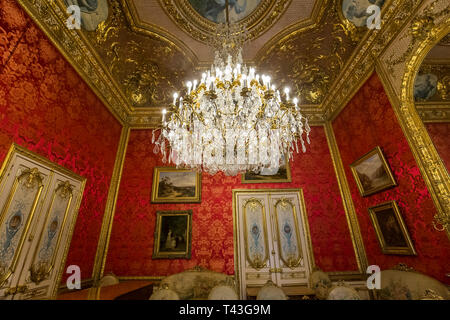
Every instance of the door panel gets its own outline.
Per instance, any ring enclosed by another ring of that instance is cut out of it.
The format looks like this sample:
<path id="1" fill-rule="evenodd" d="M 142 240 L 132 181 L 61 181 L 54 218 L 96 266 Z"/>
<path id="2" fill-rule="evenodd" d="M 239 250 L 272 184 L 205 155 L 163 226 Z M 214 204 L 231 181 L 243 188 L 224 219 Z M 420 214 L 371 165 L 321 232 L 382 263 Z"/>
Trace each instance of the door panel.
<path id="1" fill-rule="evenodd" d="M 301 214 L 301 191 L 239 190 L 234 192 L 233 200 L 234 202 L 235 228 L 237 235 L 236 258 L 238 262 L 238 273 L 241 297 L 245 299 L 247 290 L 254 287 L 260 287 L 270 280 L 280 286 L 307 286 L 309 274 L 311 269 L 310 264 L 313 260 L 309 252 L 310 245 L 309 234 L 306 224 L 302 220 L 306 215 Z"/>
<path id="2" fill-rule="evenodd" d="M 275 281 L 274 274 L 271 273 L 271 269 L 274 263 L 272 254 L 274 251 L 272 243 L 269 239 L 272 239 L 272 230 L 268 228 L 267 220 L 270 219 L 268 208 L 268 198 L 263 195 L 250 193 L 238 197 L 237 202 L 240 215 L 238 233 L 239 243 L 243 244 L 239 247 L 240 257 L 240 267 L 243 271 L 242 275 L 245 279 L 245 283 L 250 287 L 261 286 L 269 280 Z M 245 291 L 246 287 L 242 287 L 240 291 Z"/>
<path id="3" fill-rule="evenodd" d="M 5 177 L 6 182 L 2 184 L 2 195 L 0 198 L 0 290 L 0 296 L 10 296 L 5 292 L 12 286 L 14 286 L 14 279 L 13 275 L 16 271 L 17 267 L 22 268 L 21 259 L 22 253 L 27 253 L 29 248 L 29 243 L 26 238 L 37 210 L 38 205 L 50 176 L 50 171 L 35 166 L 19 158 L 15 165 L 9 168 L 9 175 Z"/>
<path id="4" fill-rule="evenodd" d="M 48 298 L 52 293 L 53 285 L 57 280 L 60 263 L 56 263 L 62 259 L 57 259 L 60 255 L 59 253 L 63 248 L 62 244 L 66 243 L 70 225 L 70 221 L 74 207 L 74 195 L 77 195 L 75 188 L 76 181 L 72 183 L 64 177 L 56 174 L 54 179 L 50 188 L 51 192 L 47 198 L 46 208 L 42 213 L 37 229 L 41 231 L 36 236 L 32 244 L 31 254 L 27 255 L 24 265 L 28 268 L 23 270 L 19 278 L 19 283 L 25 284 L 27 289 L 24 293 L 16 295 L 14 299 L 37 299 Z"/>
<path id="5" fill-rule="evenodd" d="M 0 172 L 0 299 L 29 299 L 33 298 L 44 299 L 51 298 L 56 291 L 61 269 L 64 265 L 65 255 L 71 235 L 71 227 L 74 222 L 85 183 L 84 179 L 17 145 L 13 145 L 9 152 Z"/>
<path id="6" fill-rule="evenodd" d="M 270 194 L 270 200 L 274 222 L 277 232 L 274 240 L 277 244 L 278 256 L 276 261 L 278 270 L 277 275 L 277 284 L 280 286 L 285 286 L 308 285 L 310 257 L 308 255 L 308 249 L 307 245 L 308 239 L 304 231 L 304 225 L 300 210 L 298 194 L 295 193 L 275 194 Z"/>

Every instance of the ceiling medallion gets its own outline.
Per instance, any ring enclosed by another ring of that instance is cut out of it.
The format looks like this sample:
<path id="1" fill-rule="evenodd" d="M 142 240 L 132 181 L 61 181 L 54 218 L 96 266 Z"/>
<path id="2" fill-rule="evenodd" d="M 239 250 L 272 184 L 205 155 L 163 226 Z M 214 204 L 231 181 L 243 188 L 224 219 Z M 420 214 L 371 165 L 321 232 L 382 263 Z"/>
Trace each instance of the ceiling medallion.
<path id="1" fill-rule="evenodd" d="M 247 36 L 249 41 L 254 39 L 269 29 L 281 16 L 289 5 L 292 0 L 279 0 L 275 1 L 269 0 L 222 1 L 229 4 L 229 10 L 224 9 L 227 6 L 219 4 L 215 1 L 175 0 L 159 0 L 161 6 L 172 20 L 176 24 L 193 38 L 204 43 L 210 43 L 214 37 L 218 23 L 225 23 L 225 12 L 228 11 L 230 15 L 230 22 L 248 30 Z"/>
<path id="2" fill-rule="evenodd" d="M 230 176 L 249 170 L 258 173 L 264 168 L 277 173 L 279 167 L 284 163 L 285 156 L 291 158 L 294 152 L 299 152 L 299 142 L 304 153 L 306 149 L 303 139 L 304 132 L 308 143 L 310 128 L 307 120 L 300 112 L 297 97 L 291 100 L 289 89 L 285 87 L 283 97 L 272 82 L 270 76 L 256 74 L 256 70 L 243 65 L 242 56 L 242 46 L 248 37 L 239 24 L 218 24 L 214 45 L 216 49 L 214 63 L 209 71 L 203 74 L 200 81 L 187 82 L 187 93 L 180 99 L 176 92 L 173 97 L 173 103 L 169 111 L 163 110 L 162 127 L 156 143 L 154 130 L 152 141 L 155 145 L 154 153 L 162 152 L 163 162 L 173 162 L 178 167 L 197 169 L 213 174 L 221 171 Z"/>

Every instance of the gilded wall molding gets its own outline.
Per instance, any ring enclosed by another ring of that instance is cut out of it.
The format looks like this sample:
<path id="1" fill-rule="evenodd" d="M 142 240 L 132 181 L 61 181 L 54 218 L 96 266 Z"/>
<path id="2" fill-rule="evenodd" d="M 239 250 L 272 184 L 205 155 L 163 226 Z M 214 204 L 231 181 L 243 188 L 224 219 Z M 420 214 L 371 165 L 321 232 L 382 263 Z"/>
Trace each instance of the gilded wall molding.
<path id="1" fill-rule="evenodd" d="M 432 142 L 415 106 L 413 95 L 413 87 L 416 74 L 425 57 L 434 45 L 450 32 L 450 8 L 447 0 L 423 1 L 418 12 L 397 37 L 393 46 L 388 48 L 380 58 L 378 69 L 394 110 L 412 151 L 437 210 L 433 226 L 440 231 L 445 231 L 450 239 L 450 179 L 447 171 Z"/>
<path id="2" fill-rule="evenodd" d="M 450 122 L 450 102 L 431 102 L 421 103 L 415 102 L 415 106 L 420 117 L 424 123 L 433 123 Z"/>
<path id="3" fill-rule="evenodd" d="M 358 267 L 360 274 L 365 274 L 368 266 L 369 265 L 359 224 L 355 208 L 353 202 L 350 190 L 342 161 L 332 125 L 329 121 L 325 123 L 324 128 L 336 176 L 348 225 L 353 246 Z"/>
<path id="4" fill-rule="evenodd" d="M 107 255 L 112 228 L 116 206 L 122 174 L 130 132 L 130 128 L 128 126 L 124 126 L 121 133 L 112 176 L 109 189 L 100 233 L 97 248 L 92 275 L 94 286 L 97 286 L 99 281 L 103 276 Z"/>

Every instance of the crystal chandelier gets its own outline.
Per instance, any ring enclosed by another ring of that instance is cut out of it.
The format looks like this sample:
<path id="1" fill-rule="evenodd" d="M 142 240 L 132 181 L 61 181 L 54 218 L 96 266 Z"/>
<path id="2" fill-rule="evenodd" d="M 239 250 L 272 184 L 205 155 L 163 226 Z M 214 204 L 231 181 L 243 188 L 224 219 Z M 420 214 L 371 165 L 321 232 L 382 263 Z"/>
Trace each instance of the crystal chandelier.
<path id="1" fill-rule="evenodd" d="M 215 60 L 209 71 L 203 73 L 200 81 L 187 82 L 186 94 L 180 98 L 176 92 L 173 97 L 173 103 L 168 110 L 163 110 L 161 133 L 155 143 L 155 130 L 152 140 L 155 145 L 154 153 L 162 152 L 163 162 L 172 162 L 179 168 L 203 170 L 213 175 L 220 171 L 232 176 L 247 171 L 259 173 L 263 168 L 276 173 L 280 165 L 284 165 L 285 157 L 292 158 L 294 152 L 299 152 L 299 142 L 305 153 L 304 132 L 308 143 L 310 128 L 306 119 L 300 112 L 297 98 L 291 99 L 289 89 L 285 88 L 282 95 L 268 76 L 257 74 L 255 68 L 249 68 L 243 64 L 242 47 L 246 37 L 245 32 L 227 24 L 218 25 L 216 41 Z"/>

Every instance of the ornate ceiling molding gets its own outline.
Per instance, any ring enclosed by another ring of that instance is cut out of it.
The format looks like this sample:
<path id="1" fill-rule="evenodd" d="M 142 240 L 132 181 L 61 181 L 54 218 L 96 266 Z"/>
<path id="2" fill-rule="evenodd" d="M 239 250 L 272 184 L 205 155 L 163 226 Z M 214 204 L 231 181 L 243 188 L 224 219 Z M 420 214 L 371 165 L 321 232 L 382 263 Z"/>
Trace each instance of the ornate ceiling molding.
<path id="1" fill-rule="evenodd" d="M 186 45 L 161 28 L 141 30 L 138 26 L 140 22 L 132 19 L 134 10 L 129 1 L 113 1 L 116 11 L 123 7 L 119 23 L 113 22 L 113 14 L 94 32 L 66 29 L 65 22 L 68 16 L 61 1 L 43 0 L 17 0 L 37 23 L 109 109 L 120 121 L 134 128 L 154 128 L 159 126 L 163 104 L 158 104 L 145 107 L 134 105 L 130 97 L 137 99 L 144 94 L 148 78 L 138 78 L 144 73 L 151 75 L 152 66 L 142 70 L 140 56 L 147 57 L 141 43 L 144 36 L 162 44 L 163 51 L 157 53 L 154 59 L 166 59 L 168 51 L 174 58 L 178 54 L 183 54 L 192 72 L 199 67 L 192 52 L 188 51 Z M 333 14 L 340 19 L 334 22 L 335 28 L 343 30 L 336 39 L 349 39 L 362 38 L 355 48 L 348 47 L 347 52 L 352 53 L 347 56 L 341 54 L 333 57 L 332 50 L 329 58 L 334 60 L 338 65 L 320 103 L 310 104 L 306 101 L 302 106 L 305 115 L 309 117 L 312 124 L 322 124 L 327 120 L 331 120 L 335 117 L 374 70 L 377 59 L 416 11 L 418 2 L 414 0 L 387 0 L 382 13 L 382 29 L 369 31 L 351 30 L 343 21 L 337 6 L 338 0 L 319 0 L 315 5 L 311 19 L 294 24 L 272 38 L 264 49 L 270 53 L 275 51 L 277 45 L 288 41 L 294 37 L 305 34 L 319 25 L 332 5 L 335 10 Z M 171 86 L 180 87 L 186 76 L 179 73 Z M 121 52 L 131 48 L 135 56 L 120 56 Z M 131 71 L 129 67 L 121 66 L 118 61 L 123 61 L 136 68 Z M 114 76 L 114 68 L 122 68 L 127 75 L 118 73 Z M 165 76 L 150 77 L 151 81 L 163 81 Z M 108 43 L 103 52 L 99 52 L 99 46 Z M 302 71 L 296 74 L 301 78 L 308 75 Z M 261 54 L 258 61 L 263 61 L 268 54 Z M 162 91 L 171 93 L 170 88 L 163 87 Z M 129 39 L 130 34 L 136 34 L 136 39 Z M 126 32 L 120 34 L 120 28 L 126 28 Z M 123 85 L 127 76 L 129 85 Z M 137 45 L 129 46 L 131 40 Z M 126 38 L 126 43 L 121 43 Z"/>
<path id="2" fill-rule="evenodd" d="M 204 43 L 209 44 L 215 36 L 215 32 L 216 24 L 200 15 L 191 5 L 188 0 L 159 0 L 160 5 L 171 19 L 177 25 L 193 38 Z M 261 0 L 261 2 L 255 10 L 248 16 L 237 23 L 241 28 L 245 27 L 248 31 L 248 40 L 253 40 L 265 32 L 279 19 L 291 2 L 291 0 L 281 0 L 277 1 L 265 0 Z"/>
<path id="3" fill-rule="evenodd" d="M 120 0 L 123 10 L 131 29 L 132 30 L 137 33 L 143 34 L 143 35 L 155 37 L 163 39 L 175 46 L 182 52 L 184 52 L 186 56 L 193 65 L 197 65 L 199 61 L 195 54 L 188 45 L 183 42 L 169 32 L 169 31 L 155 25 L 142 21 L 139 17 L 139 15 L 135 6 L 134 1 L 124 0 Z"/>
<path id="4" fill-rule="evenodd" d="M 268 41 L 264 45 L 258 52 L 255 57 L 256 64 L 258 63 L 268 54 L 273 50 L 277 44 L 285 40 L 289 37 L 292 37 L 300 33 L 303 33 L 317 26 L 323 15 L 327 7 L 328 2 L 333 0 L 316 0 L 311 15 L 308 19 L 301 20 L 285 28 L 281 31 L 275 35 Z"/>

